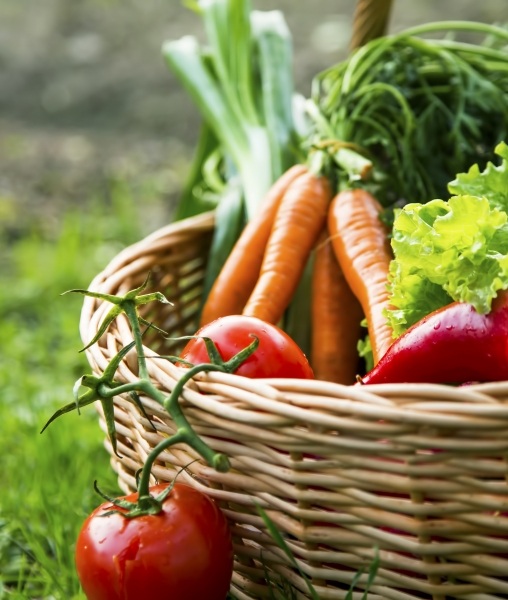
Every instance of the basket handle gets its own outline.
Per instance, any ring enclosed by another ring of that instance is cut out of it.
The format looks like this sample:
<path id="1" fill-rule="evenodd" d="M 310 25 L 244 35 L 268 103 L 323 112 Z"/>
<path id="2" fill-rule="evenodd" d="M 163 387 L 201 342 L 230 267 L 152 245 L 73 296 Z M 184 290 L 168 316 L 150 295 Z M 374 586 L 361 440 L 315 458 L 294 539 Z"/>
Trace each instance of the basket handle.
<path id="1" fill-rule="evenodd" d="M 357 0 L 353 22 L 353 31 L 350 43 L 350 52 L 375 38 L 380 37 L 385 34 L 390 16 L 392 5 L 392 0 Z"/>

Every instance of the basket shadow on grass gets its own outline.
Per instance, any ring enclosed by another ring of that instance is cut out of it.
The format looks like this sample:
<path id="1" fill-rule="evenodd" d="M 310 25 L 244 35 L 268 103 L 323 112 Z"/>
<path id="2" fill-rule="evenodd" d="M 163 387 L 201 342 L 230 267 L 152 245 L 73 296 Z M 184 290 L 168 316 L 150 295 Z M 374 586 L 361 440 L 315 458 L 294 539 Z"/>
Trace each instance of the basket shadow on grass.
<path id="1" fill-rule="evenodd" d="M 89 282 L 98 269 L 123 246 L 133 242 L 142 234 L 135 198 L 123 191 L 117 205 L 122 204 L 122 211 L 112 208 L 101 198 L 87 204 L 87 209 L 67 210 L 57 222 L 40 219 L 35 215 L 21 215 L 12 225 L 6 220 L 0 226 L 0 337 L 1 426 L 0 447 L 0 469 L 3 483 L 0 498 L 0 600 L 83 600 L 74 565 L 74 546 L 78 531 L 86 515 L 100 502 L 93 491 L 93 479 L 99 479 L 109 490 L 118 490 L 93 412 L 85 412 L 79 417 L 55 425 L 41 436 L 40 429 L 54 409 L 71 399 L 73 382 L 87 368 L 84 356 L 79 354 L 80 344 L 78 329 L 80 300 L 60 296 L 67 289 Z"/>

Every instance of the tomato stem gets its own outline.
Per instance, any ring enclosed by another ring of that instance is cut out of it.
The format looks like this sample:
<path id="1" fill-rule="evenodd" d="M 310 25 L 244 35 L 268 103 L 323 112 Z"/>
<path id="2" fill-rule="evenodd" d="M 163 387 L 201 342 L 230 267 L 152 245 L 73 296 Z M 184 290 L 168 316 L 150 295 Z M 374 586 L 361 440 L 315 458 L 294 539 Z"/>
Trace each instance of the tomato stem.
<path id="1" fill-rule="evenodd" d="M 135 306 L 133 303 L 129 303 L 124 306 L 125 313 L 131 325 L 133 337 L 138 358 L 139 377 L 143 380 L 148 380 L 149 376 L 145 357 L 143 349 L 142 338 L 142 334 L 140 329 L 137 311 Z"/>
<path id="2" fill-rule="evenodd" d="M 154 462 L 165 449 L 177 443 L 185 443 L 192 448 L 206 460 L 209 465 L 222 473 L 230 469 L 229 461 L 225 455 L 216 452 L 195 433 L 180 407 L 179 400 L 185 386 L 197 373 L 212 371 L 224 371 L 223 366 L 210 364 L 200 364 L 193 367 L 183 374 L 176 384 L 170 395 L 164 398 L 163 405 L 172 418 L 177 427 L 177 431 L 171 436 L 158 443 L 149 454 L 145 460 L 138 483 L 139 503 L 149 495 L 149 480 Z M 156 400 L 160 400 L 161 393 L 149 382 L 139 382 L 144 383 L 147 391 L 151 391 Z"/>
<path id="3" fill-rule="evenodd" d="M 255 352 L 259 345 L 259 338 L 253 334 L 251 334 L 253 341 L 247 346 L 241 350 L 227 361 L 223 363 L 224 370 L 229 373 L 234 373 L 247 359 L 250 356 Z"/>
<path id="4" fill-rule="evenodd" d="M 186 384 L 197 374 L 201 372 L 226 370 L 223 365 L 203 364 L 193 366 L 180 377 L 169 396 L 162 393 L 150 380 L 143 350 L 139 321 L 137 313 L 133 306 L 133 310 L 126 310 L 125 312 L 131 326 L 133 336 L 138 354 L 138 364 L 140 376 L 140 380 L 135 383 L 135 388 L 160 403 L 171 417 L 177 429 L 173 435 L 163 440 L 156 445 L 145 460 L 138 483 L 139 505 L 152 504 L 153 500 L 148 493 L 150 476 L 154 462 L 165 449 L 177 443 L 185 443 L 193 449 L 211 466 L 221 472 L 227 472 L 230 467 L 229 461 L 225 455 L 216 452 L 196 434 L 181 408 L 179 400 Z M 122 391 L 132 391 L 132 384 L 127 384 L 115 389 L 116 394 Z"/>
<path id="5" fill-rule="evenodd" d="M 219 367 L 221 369 L 206 369 L 209 370 L 218 370 L 229 373 L 233 373 L 255 352 L 259 345 L 259 338 L 251 333 L 253 340 L 250 344 L 226 361 L 224 361 L 215 343 L 211 338 L 204 336 L 186 336 L 178 338 L 170 338 L 174 341 L 185 340 L 202 340 L 205 345 L 208 356 L 209 363 L 202 363 L 196 366 L 201 366 L 205 365 Z M 187 367 L 194 367 L 195 365 L 180 356 L 164 355 L 160 356 L 154 356 L 150 358 L 162 358 L 179 365 L 184 365 Z"/>
<path id="6" fill-rule="evenodd" d="M 176 432 L 156 445 L 148 456 L 142 468 L 138 483 L 138 501 L 128 508 L 127 516 L 132 517 L 144 514 L 155 514 L 161 510 L 163 498 L 150 496 L 149 483 L 152 468 L 159 455 L 170 446 L 179 443 L 186 443 L 212 467 L 218 471 L 225 472 L 230 468 L 229 460 L 224 454 L 216 452 L 195 432 L 182 410 L 179 401 L 186 384 L 198 373 L 212 371 L 231 372 L 257 348 L 258 339 L 227 362 L 223 361 L 216 347 L 211 349 L 211 362 L 192 366 L 182 375 L 169 395 L 165 394 L 152 383 L 149 374 L 146 357 L 143 348 L 141 323 L 153 327 L 138 313 L 138 306 L 155 301 L 171 304 L 161 292 L 141 294 L 148 284 L 148 276 L 141 286 L 128 292 L 123 296 L 116 296 L 81 289 L 69 290 L 114 304 L 100 325 L 96 334 L 83 350 L 98 342 L 115 318 L 124 312 L 130 325 L 133 339 L 114 356 L 104 370 L 102 376 L 86 375 L 80 378 L 74 387 L 74 402 L 65 406 L 56 412 L 44 426 L 43 430 L 60 415 L 80 408 L 97 400 L 101 402 L 111 443 L 116 454 L 116 429 L 113 400 L 115 396 L 128 394 L 143 413 L 144 409 L 138 394 L 142 394 L 154 400 L 164 407 L 176 426 Z M 137 381 L 121 383 L 113 379 L 121 362 L 134 347 L 137 355 L 139 377 Z M 81 387 L 90 388 L 83 394 L 78 394 Z M 166 335 L 163 331 L 155 327 L 160 332 Z"/>
<path id="7" fill-rule="evenodd" d="M 207 462 L 217 470 L 221 472 L 225 472 L 229 470 L 229 462 L 226 456 L 212 450 L 193 430 L 182 410 L 178 400 L 183 391 L 185 384 L 197 374 L 201 372 L 219 371 L 223 372 L 227 369 L 220 365 L 206 364 L 201 364 L 192 367 L 180 377 L 171 393 L 164 401 L 164 407 L 173 419 L 179 431 L 183 432 L 185 439 L 184 441 L 200 454 Z"/>
<path id="8" fill-rule="evenodd" d="M 145 460 L 138 483 L 138 503 L 140 506 L 147 503 L 146 499 L 150 496 L 149 492 L 151 471 L 154 463 L 162 452 L 167 448 L 175 444 L 184 442 L 186 437 L 186 432 L 178 429 L 176 433 L 160 442 L 154 447 Z"/>

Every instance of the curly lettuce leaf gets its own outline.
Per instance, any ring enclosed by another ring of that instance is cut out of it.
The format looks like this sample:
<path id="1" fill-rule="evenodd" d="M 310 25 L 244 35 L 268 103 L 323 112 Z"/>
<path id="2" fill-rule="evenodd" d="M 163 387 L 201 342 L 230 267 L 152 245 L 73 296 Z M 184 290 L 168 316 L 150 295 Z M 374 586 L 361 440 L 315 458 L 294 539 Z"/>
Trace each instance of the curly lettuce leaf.
<path id="1" fill-rule="evenodd" d="M 482 197 L 466 194 L 451 197 L 447 202 L 436 199 L 425 204 L 411 203 L 398 211 L 394 222 L 392 244 L 395 258 L 390 267 L 389 282 L 391 310 L 387 310 L 387 316 L 396 336 L 430 312 L 453 301 L 469 302 L 481 313 L 489 312 L 492 300 L 499 290 L 508 288 L 508 214 L 490 203 L 490 195 L 497 195 L 498 171 L 493 179 L 494 192 L 487 192 L 488 177 L 484 181 L 486 194 Z M 505 168 L 505 189 L 508 189 L 508 173 Z"/>
<path id="2" fill-rule="evenodd" d="M 496 146 L 495 153 L 503 159 L 497 167 L 489 161 L 485 169 L 481 172 L 478 165 L 473 165 L 467 173 L 462 173 L 457 175 L 455 180 L 449 183 L 448 188 L 451 195 L 470 195 L 480 197 L 487 197 L 491 206 L 499 209 L 508 212 L 508 145 L 503 142 Z"/>

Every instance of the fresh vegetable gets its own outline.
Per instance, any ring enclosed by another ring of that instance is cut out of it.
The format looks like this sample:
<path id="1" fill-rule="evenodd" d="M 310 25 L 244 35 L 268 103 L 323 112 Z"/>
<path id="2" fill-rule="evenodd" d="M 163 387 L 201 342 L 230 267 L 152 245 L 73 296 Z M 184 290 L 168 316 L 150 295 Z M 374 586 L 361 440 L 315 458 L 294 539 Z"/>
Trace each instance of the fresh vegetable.
<path id="1" fill-rule="evenodd" d="M 201 325 L 204 325 L 220 317 L 233 314 L 241 314 L 248 299 L 258 279 L 266 246 L 270 235 L 277 211 L 283 196 L 291 184 L 306 171 L 306 167 L 302 165 L 296 165 L 287 170 L 272 186 L 266 196 L 258 212 L 246 225 L 228 257 L 213 285 L 204 305 L 201 316 Z"/>
<path id="2" fill-rule="evenodd" d="M 361 304 L 366 320 L 375 363 L 380 359 L 392 341 L 392 332 L 387 322 L 385 311 L 388 305 L 387 277 L 392 256 L 388 236 L 389 231 L 380 219 L 382 207 L 371 194 L 362 189 L 340 191 L 332 201 L 328 216 L 328 225 L 334 251 L 341 269 L 352 291 Z"/>
<path id="3" fill-rule="evenodd" d="M 221 196 L 220 202 L 218 202 L 214 212 L 214 227 L 206 265 L 205 275 L 203 285 L 202 302 L 206 299 L 245 226 L 246 220 L 243 192 L 239 181 L 230 181 Z"/>
<path id="4" fill-rule="evenodd" d="M 216 138 L 217 144 L 208 148 L 208 154 L 199 157 L 203 182 L 206 187 L 208 159 L 216 160 L 217 153 L 221 158 L 222 169 L 213 169 L 226 187 L 230 178 L 239 176 L 244 194 L 246 210 L 249 219 L 256 213 L 263 198 L 272 183 L 294 162 L 294 130 L 292 104 L 293 93 L 291 37 L 282 13 L 278 11 L 253 11 L 249 0 L 198 0 L 195 4 L 203 24 L 207 40 L 205 47 L 196 36 L 186 35 L 179 39 L 165 41 L 162 52 L 167 65 L 194 101 L 206 125 Z M 191 195 L 186 197 L 187 202 L 194 203 Z"/>
<path id="5" fill-rule="evenodd" d="M 479 197 L 487 197 L 492 208 L 496 208 L 508 213 L 508 146 L 505 141 L 501 141 L 494 149 L 494 158 L 499 164 L 495 165 L 493 161 L 489 161 L 482 172 L 478 164 L 472 165 L 467 172 L 457 174 L 456 178 L 448 184 L 448 190 L 451 195 L 467 195 Z"/>
<path id="6" fill-rule="evenodd" d="M 449 187 L 453 196 L 446 201 L 437 199 L 424 204 L 409 204 L 395 214 L 392 243 L 395 258 L 390 267 L 389 280 L 390 306 L 386 313 L 395 334 L 398 335 L 429 313 L 454 301 L 470 303 L 480 314 L 489 312 L 492 300 L 500 290 L 508 289 L 508 215 L 506 211 L 508 207 L 508 147 L 504 143 L 496 146 L 496 153 L 503 159 L 497 167 L 490 162 L 482 173 L 476 164 L 467 173 L 459 174 Z"/>
<path id="7" fill-rule="evenodd" d="M 358 173 L 350 173 L 343 163 L 344 149 L 352 149 L 373 163 L 370 180 L 362 182 L 386 208 L 402 202 L 423 202 L 445 196 L 448 182 L 472 164 L 479 164 L 481 170 L 492 157 L 495 145 L 508 137 L 508 73 L 506 69 L 508 32 L 506 28 L 468 21 L 446 21 L 426 24 L 372 40 L 353 52 L 343 61 L 325 70 L 314 78 L 311 98 L 306 105 L 313 124 L 313 132 L 308 141 L 309 150 L 321 150 L 332 173 L 340 179 L 357 179 Z"/>
<path id="8" fill-rule="evenodd" d="M 192 365 L 198 365 L 213 362 L 205 343 L 205 338 L 210 339 L 214 344 L 222 360 L 227 361 L 249 346 L 256 338 L 259 342 L 258 348 L 233 372 L 239 375 L 254 378 L 278 377 L 312 379 L 314 377 L 312 369 L 306 357 L 297 345 L 286 333 L 276 326 L 262 321 L 255 317 L 240 315 L 230 315 L 218 319 L 202 327 L 187 344 L 180 355 L 180 359 Z"/>
<path id="9" fill-rule="evenodd" d="M 266 248 L 259 277 L 243 311 L 243 315 L 254 316 L 271 323 L 279 322 L 290 302 L 297 287 L 313 248 L 326 221 L 327 213 L 331 197 L 331 189 L 326 177 L 318 177 L 309 171 L 294 180 L 288 188 L 281 201 Z"/>
<path id="10" fill-rule="evenodd" d="M 492 305 L 492 310 L 487 314 L 481 314 L 470 304 L 463 302 L 455 302 L 439 309 L 424 317 L 396 339 L 374 368 L 361 379 L 363 384 L 410 382 L 445 383 L 458 384 L 470 381 L 491 381 L 508 380 L 508 362 L 507 358 L 508 338 L 508 292 L 501 292 Z"/>
<path id="11" fill-rule="evenodd" d="M 126 517 L 127 508 L 106 501 L 90 514 L 84 523 L 78 537 L 76 547 L 76 566 L 80 582 L 88 600 L 139 600 L 143 598 L 177 599 L 204 598 L 208 600 L 224 600 L 228 593 L 233 570 L 233 547 L 227 519 L 212 499 L 188 485 L 176 482 L 162 503 L 162 510 L 154 514 Z M 168 489 L 166 483 L 149 488 L 151 495 L 155 497 Z M 139 496 L 135 493 L 119 499 L 121 503 L 135 503 Z"/>
<path id="12" fill-rule="evenodd" d="M 362 379 L 364 383 L 415 381 L 454 383 L 503 380 L 508 377 L 506 348 L 508 343 L 508 245 L 507 191 L 508 187 L 508 146 L 502 142 L 494 150 L 502 159 L 498 167 L 489 162 L 482 172 L 476 164 L 466 173 L 458 175 L 449 187 L 453 196 L 446 201 L 437 199 L 424 203 L 411 203 L 396 211 L 393 229 L 392 244 L 394 255 L 389 274 L 389 305 L 385 312 L 397 338 L 376 366 Z"/>
<path id="13" fill-rule="evenodd" d="M 204 27 L 204 44 L 195 35 L 165 42 L 162 50 L 166 63 L 194 102 L 203 120 L 203 131 L 189 178 L 176 213 L 178 217 L 216 208 L 216 219 L 203 288 L 202 305 L 207 297 L 244 225 L 258 214 L 264 198 L 273 183 L 294 164 L 306 162 L 300 143 L 308 130 L 308 122 L 305 117 L 303 97 L 295 92 L 293 78 L 293 55 L 291 34 L 281 10 L 253 11 L 250 0 L 199 0 L 192 4 Z M 308 295 L 304 286 L 292 298 L 281 326 L 304 346 L 309 338 Z M 215 313 L 202 322 L 218 317 Z"/>
<path id="14" fill-rule="evenodd" d="M 347 385 L 355 382 L 359 360 L 356 344 L 360 336 L 363 311 L 356 297 L 351 290 L 337 261 L 327 227 L 325 227 L 315 251 L 312 276 L 312 337 L 311 360 L 316 378 Z"/>
<path id="15" fill-rule="evenodd" d="M 203 298 L 209 297 L 209 305 L 203 308 L 201 325 L 223 314 L 243 312 L 280 325 L 309 352 L 311 311 L 309 250 L 298 242 L 302 253 L 293 259 L 281 240 L 296 239 L 290 227 L 273 228 L 261 269 L 246 267 L 238 277 L 222 269 L 245 216 L 249 221 L 257 217 L 266 191 L 294 162 L 305 162 L 313 173 L 323 174 L 333 188 L 361 187 L 376 197 L 383 220 L 389 224 L 394 208 L 409 202 L 424 202 L 440 196 L 452 177 L 476 161 L 482 168 L 492 156 L 492 147 L 508 135 L 506 44 L 508 32 L 500 27 L 468 22 L 434 23 L 375 39 L 354 50 L 347 59 L 315 76 L 311 98 L 305 104 L 309 121 L 298 118 L 291 76 L 290 36 L 281 13 L 252 11 L 249 3 L 232 0 L 214 0 L 197 2 L 208 40 L 207 50 L 193 37 L 166 43 L 163 50 L 167 63 L 197 104 L 207 126 L 199 154 L 204 189 L 214 189 L 220 202 Z M 370 281 L 360 293 L 351 286 L 364 308 L 375 362 L 392 342 L 392 328 L 401 331 L 392 320 L 386 325 L 387 293 L 381 283 L 375 292 L 369 292 Z M 236 266 L 256 264 L 260 257 L 253 255 Z M 454 40 L 451 36 L 469 33 L 468 42 Z M 387 263 L 383 258 L 378 273 L 378 283 Z M 220 190 L 234 187 L 235 195 L 226 195 Z M 440 302 L 453 299 L 441 293 Z M 243 295 L 232 292 L 238 285 Z M 201 189 L 197 178 L 193 190 Z M 230 53 L 231 43 L 239 52 Z M 245 214 L 239 210 L 245 201 Z M 271 252 L 277 244 L 277 257 Z M 260 273 L 253 285 L 254 273 Z"/>
<path id="16" fill-rule="evenodd" d="M 395 221 L 392 244 L 396 258 L 390 267 L 390 301 L 393 307 L 387 313 L 395 333 L 399 334 L 428 313 L 455 300 L 471 304 L 481 313 L 488 313 L 493 298 L 499 290 L 508 287 L 508 215 L 504 212 L 491 208 L 487 197 L 457 196 L 445 201 L 436 199 L 424 205 L 409 204 L 400 212 Z"/>

